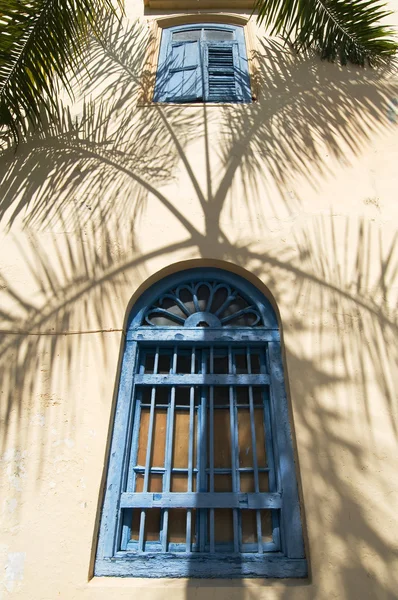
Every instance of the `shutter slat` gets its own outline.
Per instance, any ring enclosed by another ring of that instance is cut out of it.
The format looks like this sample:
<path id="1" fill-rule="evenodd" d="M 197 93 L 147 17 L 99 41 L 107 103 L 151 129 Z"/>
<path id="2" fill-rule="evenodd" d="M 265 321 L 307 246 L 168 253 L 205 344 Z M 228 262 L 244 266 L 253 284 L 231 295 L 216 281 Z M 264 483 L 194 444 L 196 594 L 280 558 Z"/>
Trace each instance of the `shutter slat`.
<path id="1" fill-rule="evenodd" d="M 208 101 L 218 101 L 232 100 L 236 99 L 236 91 L 235 74 L 233 54 L 233 45 L 222 47 L 208 46 Z"/>

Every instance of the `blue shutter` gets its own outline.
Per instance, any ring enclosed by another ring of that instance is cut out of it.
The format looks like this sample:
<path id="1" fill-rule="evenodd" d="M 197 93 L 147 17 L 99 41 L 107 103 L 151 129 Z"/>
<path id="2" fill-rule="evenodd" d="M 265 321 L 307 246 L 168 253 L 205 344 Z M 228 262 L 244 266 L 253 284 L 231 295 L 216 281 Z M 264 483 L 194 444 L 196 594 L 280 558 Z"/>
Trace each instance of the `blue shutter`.
<path id="1" fill-rule="evenodd" d="M 203 98 L 200 63 L 200 50 L 198 41 L 188 41 L 186 42 L 172 43 L 171 48 L 169 66 L 169 75 L 165 101 L 185 102 L 202 100 Z"/>
<path id="2" fill-rule="evenodd" d="M 214 43 L 204 42 L 205 100 L 209 102 L 251 102 L 250 83 L 243 27 L 234 27 L 235 35 L 235 41 L 225 41 Z"/>
<path id="3" fill-rule="evenodd" d="M 154 97 L 154 101 L 167 102 L 193 102 L 203 100 L 200 47 L 199 40 L 175 42 L 172 41 L 172 31 L 166 30 L 163 35 L 160 55 L 159 58 L 159 65 Z"/>
<path id="4" fill-rule="evenodd" d="M 250 82 L 243 27 L 231 25 L 209 24 L 181 26 L 165 29 L 162 35 L 154 97 L 154 102 L 232 102 L 236 103 L 251 102 Z M 224 35 L 206 35 L 210 32 L 224 33 Z"/>
<path id="5" fill-rule="evenodd" d="M 223 43 L 215 45 L 207 45 L 205 51 L 206 63 L 206 82 L 205 86 L 206 90 L 206 101 L 213 102 L 233 102 L 238 100 L 238 91 L 236 83 L 237 44 Z"/>

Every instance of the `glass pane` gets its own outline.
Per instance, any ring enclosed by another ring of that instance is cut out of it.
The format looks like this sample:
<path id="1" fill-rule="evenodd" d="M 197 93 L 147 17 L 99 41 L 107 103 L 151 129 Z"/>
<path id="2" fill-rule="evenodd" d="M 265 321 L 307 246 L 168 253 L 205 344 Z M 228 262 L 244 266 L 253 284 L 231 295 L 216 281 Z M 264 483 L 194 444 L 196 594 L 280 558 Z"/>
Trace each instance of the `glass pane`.
<path id="1" fill-rule="evenodd" d="M 236 392 L 236 398 L 237 404 L 249 406 L 249 397 L 248 388 L 246 387 L 236 387 L 235 394 Z"/>
<path id="2" fill-rule="evenodd" d="M 175 473 L 171 475 L 171 492 L 187 492 L 188 488 L 188 479 L 187 474 L 183 473 Z"/>
<path id="3" fill-rule="evenodd" d="M 257 513 L 260 513 L 261 528 L 262 536 L 262 543 L 268 543 L 273 541 L 272 534 L 272 510 L 266 510 L 258 511 L 254 510 L 241 510 L 242 540 L 243 544 L 258 544 L 257 529 Z M 252 551 L 258 551 L 253 549 Z"/>
<path id="4" fill-rule="evenodd" d="M 166 434 L 167 414 L 167 409 L 156 409 L 154 417 L 154 424 L 152 446 L 152 455 L 151 466 L 156 467 L 164 467 L 165 451 Z"/>
<path id="5" fill-rule="evenodd" d="M 253 467 L 253 454 L 252 447 L 251 426 L 250 413 L 249 409 L 241 408 L 238 411 L 238 432 L 239 454 L 239 467 Z"/>
<path id="6" fill-rule="evenodd" d="M 170 509 L 168 512 L 168 542 L 175 543 L 186 543 L 186 509 Z"/>
<path id="7" fill-rule="evenodd" d="M 255 405 L 263 405 L 264 399 L 263 395 L 265 392 L 265 390 L 258 387 L 253 387 L 253 401 Z"/>
<path id="8" fill-rule="evenodd" d="M 212 312 L 216 313 L 220 308 L 224 306 L 228 299 L 230 295 L 230 293 L 229 289 L 225 286 L 221 284 L 218 287 L 214 294 L 212 305 Z"/>
<path id="9" fill-rule="evenodd" d="M 241 473 L 240 476 L 240 491 L 246 493 L 255 493 L 254 474 L 252 473 Z"/>
<path id="10" fill-rule="evenodd" d="M 148 484 L 148 492 L 161 492 L 163 484 L 163 476 L 158 474 L 150 474 Z M 135 492 L 143 492 L 144 473 L 138 473 L 136 479 L 136 483 Z"/>
<path id="11" fill-rule="evenodd" d="M 256 515 L 257 511 L 253 510 L 242 510 L 241 513 L 242 537 L 242 543 L 258 543 L 257 532 L 257 519 Z"/>
<path id="12" fill-rule="evenodd" d="M 240 473 L 240 491 L 246 493 L 255 493 L 255 486 L 254 473 Z M 258 474 L 259 484 L 259 492 L 269 492 L 268 473 L 266 472 L 261 472 Z"/>
<path id="13" fill-rule="evenodd" d="M 156 390 L 156 394 L 155 403 L 157 408 L 161 404 L 163 408 L 167 407 L 169 402 L 169 398 L 170 388 L 163 386 L 159 386 Z"/>
<path id="14" fill-rule="evenodd" d="M 232 31 L 214 30 L 205 30 L 204 35 L 205 39 L 211 41 L 230 41 L 234 39 L 234 32 Z"/>
<path id="15" fill-rule="evenodd" d="M 210 309 L 209 303 L 210 297 L 210 288 L 207 284 L 202 284 L 197 288 L 196 293 L 200 311 L 205 311 Z"/>
<path id="16" fill-rule="evenodd" d="M 200 39 L 201 34 L 201 30 L 188 30 L 186 31 L 176 32 L 172 34 L 172 38 L 174 42 L 195 41 Z"/>
<path id="17" fill-rule="evenodd" d="M 225 543 L 229 542 L 229 543 L 233 542 L 234 537 L 233 534 L 233 509 L 214 509 L 215 521 L 215 541 L 216 545 Z M 218 549 L 222 552 L 222 547 Z"/>
<path id="18" fill-rule="evenodd" d="M 263 408 L 255 408 L 254 411 L 255 431 L 256 437 L 256 451 L 257 457 L 258 467 L 267 467 L 267 461 L 265 445 L 265 434 L 264 429 Z"/>
<path id="19" fill-rule="evenodd" d="M 214 491 L 217 492 L 231 492 L 232 490 L 232 476 L 230 475 L 215 475 L 214 478 Z"/>
<path id="20" fill-rule="evenodd" d="M 141 397 L 141 406 L 144 404 L 150 406 L 151 400 L 151 388 L 149 387 L 144 387 L 140 389 Z"/>
<path id="21" fill-rule="evenodd" d="M 239 316 L 233 316 L 241 311 L 248 308 L 248 303 L 245 299 L 238 295 L 237 295 L 221 314 L 221 318 L 231 317 L 227 324 L 230 326 L 235 326 L 249 327 L 254 325 L 258 320 L 258 316 L 256 311 L 252 312 L 250 311 Z"/>
<path id="22" fill-rule="evenodd" d="M 161 374 L 168 374 L 171 372 L 172 360 L 172 350 L 170 349 L 162 349 L 159 354 L 158 369 L 158 373 Z"/>
<path id="23" fill-rule="evenodd" d="M 137 541 L 139 540 L 139 536 L 140 518 L 141 511 L 140 509 L 136 509 L 134 510 L 133 511 L 132 519 L 131 532 L 131 539 Z"/>
<path id="24" fill-rule="evenodd" d="M 137 456 L 136 464 L 141 466 L 145 466 L 148 437 L 148 429 L 149 423 L 150 409 L 146 407 L 141 409 L 141 415 L 139 432 L 139 436 Z"/>
<path id="25" fill-rule="evenodd" d="M 230 411 L 223 409 L 214 410 L 214 468 L 231 468 L 231 442 L 230 419 Z"/>
<path id="26" fill-rule="evenodd" d="M 190 373 L 191 371 L 191 352 L 186 350 L 180 350 L 178 354 L 177 361 L 177 373 Z"/>
<path id="27" fill-rule="evenodd" d="M 145 369 L 145 373 L 153 373 L 154 367 L 154 360 L 155 356 L 154 352 L 145 352 L 143 355 L 143 362 Z"/>
<path id="28" fill-rule="evenodd" d="M 144 538 L 144 542 L 149 541 L 155 541 L 159 540 L 160 536 L 160 532 L 161 510 L 156 508 L 154 509 L 147 509 L 146 512 L 145 529 Z"/>
<path id="29" fill-rule="evenodd" d="M 272 510 L 260 510 L 261 516 L 262 537 L 263 543 L 272 542 Z"/>
<path id="30" fill-rule="evenodd" d="M 229 406 L 229 388 L 225 387 L 221 387 L 215 386 L 214 389 L 214 405 L 222 405 Z"/>
<path id="31" fill-rule="evenodd" d="M 214 374 L 229 374 L 228 363 L 228 354 L 227 350 L 219 350 L 214 352 Z M 210 373 L 210 368 L 209 371 Z"/>
<path id="32" fill-rule="evenodd" d="M 237 350 L 234 352 L 234 356 L 235 368 L 236 374 L 245 374 L 249 371 L 247 371 L 247 366 L 246 353 L 243 349 L 241 350 Z"/>
<path id="33" fill-rule="evenodd" d="M 268 492 L 269 490 L 269 477 L 267 472 L 262 472 L 264 473 L 259 473 L 259 491 L 262 492 Z"/>
<path id="34" fill-rule="evenodd" d="M 183 406 L 189 408 L 190 398 L 190 388 L 188 387 L 176 387 L 175 403 L 179 406 Z"/>
<path id="35" fill-rule="evenodd" d="M 259 374 L 260 372 L 260 354 L 257 352 L 251 352 L 251 357 L 250 355 L 251 363 L 251 370 L 252 374 Z"/>
<path id="36" fill-rule="evenodd" d="M 179 410 L 175 412 L 173 446 L 173 451 L 172 468 L 187 468 L 188 464 L 188 451 L 189 429 L 189 411 L 183 411 Z"/>

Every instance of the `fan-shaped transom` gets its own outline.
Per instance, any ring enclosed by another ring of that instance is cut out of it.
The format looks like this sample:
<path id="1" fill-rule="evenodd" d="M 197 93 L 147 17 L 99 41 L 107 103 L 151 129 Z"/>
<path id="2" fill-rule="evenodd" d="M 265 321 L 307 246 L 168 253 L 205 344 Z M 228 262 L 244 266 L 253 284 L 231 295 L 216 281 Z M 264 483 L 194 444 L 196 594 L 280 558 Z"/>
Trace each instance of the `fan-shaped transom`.
<path id="1" fill-rule="evenodd" d="M 215 280 L 205 280 L 201 281 L 190 281 L 168 290 L 157 298 L 155 302 L 145 311 L 142 325 L 157 326 L 214 327 L 254 327 L 263 325 L 262 317 L 256 304 L 240 291 L 227 283 Z"/>

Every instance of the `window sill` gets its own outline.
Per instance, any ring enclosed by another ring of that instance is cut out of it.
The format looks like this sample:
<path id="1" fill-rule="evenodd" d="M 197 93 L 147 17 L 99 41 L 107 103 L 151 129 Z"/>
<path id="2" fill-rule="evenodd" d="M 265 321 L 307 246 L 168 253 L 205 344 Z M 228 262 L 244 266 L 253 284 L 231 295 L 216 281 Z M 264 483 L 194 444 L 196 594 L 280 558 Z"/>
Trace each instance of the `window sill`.
<path id="1" fill-rule="evenodd" d="M 140 555 L 126 555 L 108 559 L 97 559 L 95 569 L 95 577 L 108 577 L 169 578 L 204 578 L 208 579 L 229 578 L 284 578 L 308 578 L 307 562 L 305 559 L 290 559 L 283 556 L 272 556 L 247 554 L 235 555 L 207 555 L 197 556 L 193 555 L 183 556 L 149 553 Z"/>
<path id="2" fill-rule="evenodd" d="M 166 102 L 160 102 L 144 101 L 138 102 L 136 106 L 139 108 L 155 107 L 176 107 L 181 108 L 185 107 L 189 108 L 218 107 L 227 107 L 231 108 L 245 106 L 250 106 L 257 102 L 257 98 L 253 98 L 251 102 L 210 102 L 202 103 L 204 102 L 188 103 Z"/>

